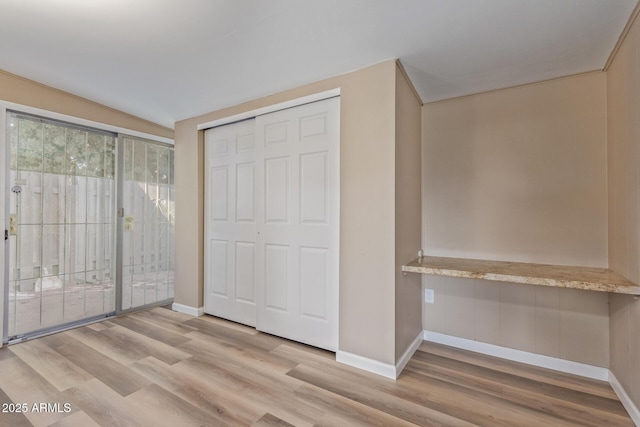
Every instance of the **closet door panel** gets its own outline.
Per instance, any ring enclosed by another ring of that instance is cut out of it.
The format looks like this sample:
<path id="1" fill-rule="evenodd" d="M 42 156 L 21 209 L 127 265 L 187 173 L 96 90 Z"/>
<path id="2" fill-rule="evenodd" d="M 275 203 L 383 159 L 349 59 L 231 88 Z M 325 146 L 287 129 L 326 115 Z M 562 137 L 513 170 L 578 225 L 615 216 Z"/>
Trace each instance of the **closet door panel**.
<path id="1" fill-rule="evenodd" d="M 214 315 L 253 326 L 262 331 L 330 350 L 337 350 L 338 332 L 339 192 L 339 97 L 259 116 L 255 119 L 211 129 L 205 132 L 206 176 L 205 312 Z"/>
<path id="2" fill-rule="evenodd" d="M 258 213 L 257 265 L 265 274 L 256 276 L 257 318 L 257 329 L 294 340 L 330 350 L 336 350 L 338 338 L 338 273 L 339 251 L 339 98 L 334 98 L 256 117 L 257 177 L 262 181 L 257 199 Z"/>
<path id="3" fill-rule="evenodd" d="M 206 203 L 205 212 L 206 229 L 205 260 L 205 312 L 217 316 L 252 326 L 256 324 L 255 294 L 256 262 L 256 189 L 254 119 L 207 130 L 205 136 L 206 175 L 205 180 Z"/>

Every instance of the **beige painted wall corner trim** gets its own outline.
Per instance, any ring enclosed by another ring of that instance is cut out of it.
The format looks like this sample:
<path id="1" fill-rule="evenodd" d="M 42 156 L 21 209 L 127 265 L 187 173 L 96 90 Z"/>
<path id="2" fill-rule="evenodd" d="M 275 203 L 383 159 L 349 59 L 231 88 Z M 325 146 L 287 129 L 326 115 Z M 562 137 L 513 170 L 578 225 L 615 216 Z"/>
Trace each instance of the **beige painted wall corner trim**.
<path id="1" fill-rule="evenodd" d="M 575 362 L 567 360 L 528 352 L 480 342 L 425 330 L 424 333 L 424 340 L 437 343 L 478 353 L 545 368 L 603 381 L 609 381 L 609 370 L 606 368 Z"/>
<path id="2" fill-rule="evenodd" d="M 539 85 L 560 80 L 584 76 L 597 73 L 602 73 L 605 71 L 601 69 L 597 69 L 588 71 L 572 74 L 555 77 L 543 80 L 535 81 L 507 87 L 500 88 L 464 95 L 427 102 L 423 103 L 423 106 L 436 104 L 450 101 L 463 99 L 473 97 L 480 95 L 490 94 L 513 90 L 529 86 Z"/>
<path id="3" fill-rule="evenodd" d="M 392 365 L 344 351 L 338 350 L 336 353 L 336 361 L 344 364 L 395 380 L 396 378 L 396 367 Z"/>
<path id="4" fill-rule="evenodd" d="M 198 308 L 185 305 L 173 302 L 172 306 L 172 310 L 178 312 L 190 315 L 195 317 L 199 317 L 204 315 L 204 307 L 198 307 Z"/>
<path id="5" fill-rule="evenodd" d="M 624 42 L 637 17 L 640 12 L 640 1 L 638 1 L 619 37 L 610 54 L 603 68 L 603 71 L 607 71 L 611 65 L 615 58 L 620 48 Z"/>
<path id="6" fill-rule="evenodd" d="M 609 371 L 609 382 L 612 388 L 633 421 L 636 426 L 640 427 L 640 409 L 636 406 L 632 400 L 626 392 L 623 387 L 613 373 L 614 372 Z"/>
<path id="7" fill-rule="evenodd" d="M 396 378 L 398 377 L 411 359 L 417 350 L 424 339 L 424 334 L 421 330 L 399 359 L 396 364 L 395 368 L 396 374 Z"/>
<path id="8" fill-rule="evenodd" d="M 396 65 L 399 71 L 403 76 L 416 98 L 420 105 L 423 105 L 424 103 L 422 99 L 414 85 L 412 81 L 409 77 L 406 71 L 406 70 L 399 59 L 396 60 Z"/>

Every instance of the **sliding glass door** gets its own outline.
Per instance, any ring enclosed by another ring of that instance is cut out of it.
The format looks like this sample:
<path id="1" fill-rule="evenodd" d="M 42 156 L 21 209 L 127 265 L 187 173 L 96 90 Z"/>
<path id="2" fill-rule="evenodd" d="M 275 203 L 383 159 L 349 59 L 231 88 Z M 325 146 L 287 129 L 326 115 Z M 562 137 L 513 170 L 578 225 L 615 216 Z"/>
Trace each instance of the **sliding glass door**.
<path id="1" fill-rule="evenodd" d="M 114 274 L 115 270 L 115 169 L 116 135 L 92 129 L 83 128 L 17 113 L 8 113 L 8 134 L 11 156 L 9 176 L 9 193 L 10 235 L 7 331 L 9 340 L 36 332 L 86 319 L 102 316 L 115 310 Z"/>
<path id="2" fill-rule="evenodd" d="M 4 339 L 10 341 L 142 307 L 170 302 L 173 297 L 174 188 L 173 179 L 173 149 L 171 145 L 120 135 L 16 112 L 7 112 L 7 138 L 10 154 L 8 198 L 9 227 L 8 280 L 5 289 L 6 302 Z"/>
<path id="3" fill-rule="evenodd" d="M 120 227 L 122 231 L 122 284 L 121 307 L 122 311 L 170 301 L 173 296 L 173 262 L 174 216 L 173 146 L 126 136 L 123 140 L 122 197 L 122 215 Z"/>

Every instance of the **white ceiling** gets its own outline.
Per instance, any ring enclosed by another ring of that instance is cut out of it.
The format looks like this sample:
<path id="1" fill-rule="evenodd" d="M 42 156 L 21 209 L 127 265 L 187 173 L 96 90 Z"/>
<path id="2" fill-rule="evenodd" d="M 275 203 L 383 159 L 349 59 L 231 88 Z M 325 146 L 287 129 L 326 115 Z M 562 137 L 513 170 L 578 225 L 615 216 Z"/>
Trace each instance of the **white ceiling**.
<path id="1" fill-rule="evenodd" d="M 602 68 L 638 0 L 0 0 L 0 68 L 170 127 L 176 121 L 398 57 L 424 101 L 428 102 Z"/>

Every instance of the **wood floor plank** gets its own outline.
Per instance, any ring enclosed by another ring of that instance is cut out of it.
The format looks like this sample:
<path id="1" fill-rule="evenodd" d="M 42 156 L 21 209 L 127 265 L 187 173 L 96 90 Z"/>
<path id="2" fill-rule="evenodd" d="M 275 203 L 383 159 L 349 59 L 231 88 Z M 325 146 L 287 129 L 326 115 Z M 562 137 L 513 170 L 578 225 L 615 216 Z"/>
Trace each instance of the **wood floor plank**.
<path id="1" fill-rule="evenodd" d="M 98 322 L 91 324 L 87 325 L 87 328 L 91 329 L 97 332 L 99 332 L 110 327 L 109 325 L 105 324 L 105 322 Z"/>
<path id="2" fill-rule="evenodd" d="M 420 405 L 415 403 L 369 387 L 342 380 L 338 377 L 331 376 L 319 370 L 302 365 L 300 365 L 286 374 L 302 381 L 387 413 L 393 416 L 417 425 L 432 425 L 436 424 L 449 425 L 474 425 L 467 421 L 444 413 L 430 407 Z"/>
<path id="3" fill-rule="evenodd" d="M 156 316 L 169 320 L 176 323 L 183 323 L 190 320 L 194 319 L 194 316 L 183 313 L 160 307 L 154 307 L 144 311 L 145 313 L 149 313 Z M 139 311 L 134 314 L 138 315 Z"/>
<path id="4" fill-rule="evenodd" d="M 95 378 L 75 387 L 69 388 L 61 393 L 65 398 L 83 411 L 89 416 L 98 424 L 102 426 L 118 426 L 143 427 L 151 425 L 145 417 L 145 413 L 111 388 Z"/>
<path id="5" fill-rule="evenodd" d="M 6 346 L 1 348 L 0 349 L 0 361 L 10 358 L 15 357 L 14 353 L 9 349 L 10 348 Z"/>
<path id="6" fill-rule="evenodd" d="M 23 415 L 35 426 L 45 426 L 61 419 L 68 415 L 63 413 L 32 411 L 33 405 L 43 403 L 57 403 L 61 405 L 67 402 L 56 388 L 18 357 L 0 360 L 0 387 L 12 402 L 17 403 L 26 403 L 29 410 Z M 77 411 L 77 407 L 71 407 L 72 412 Z"/>
<path id="7" fill-rule="evenodd" d="M 440 384 L 440 389 L 434 387 L 434 382 L 430 379 L 416 385 L 407 380 L 405 374 L 397 381 L 381 378 L 375 375 L 344 365 L 338 364 L 320 357 L 305 357 L 304 349 L 297 349 L 284 344 L 270 353 L 300 361 L 302 365 L 314 368 L 341 381 L 347 383 L 364 385 L 421 405 L 427 406 L 444 413 L 451 414 L 475 423 L 487 416 L 481 412 L 467 412 L 459 407 L 465 402 L 484 408 L 495 407 L 495 418 L 500 414 L 511 413 L 519 414 L 521 420 L 527 418 L 541 422 L 549 422 L 553 420 L 549 417 L 531 410 L 518 407 L 494 398 L 495 396 L 477 396 L 460 388 L 452 387 L 447 384 Z M 429 393 L 428 401 L 424 401 L 422 395 Z M 512 421 L 508 421 L 504 424 L 508 425 Z"/>
<path id="8" fill-rule="evenodd" d="M 45 344 L 45 342 L 40 340 L 32 340 L 11 346 L 11 351 L 18 356 L 49 382 L 61 391 L 93 378 L 93 376 Z"/>
<path id="9" fill-rule="evenodd" d="M 114 390 L 122 396 L 126 396 L 150 384 L 146 379 L 120 363 L 73 338 L 67 333 L 49 336 L 44 338 L 49 345 L 54 347 L 58 353 L 62 355 L 82 369 L 89 373 Z"/>
<path id="10" fill-rule="evenodd" d="M 98 351 L 107 355 L 118 362 L 124 365 L 128 365 L 136 361 L 149 356 L 153 356 L 168 363 L 172 364 L 189 357 L 189 354 L 160 342 L 136 333 L 126 328 L 116 325 L 100 332 L 96 332 L 87 328 L 81 328 L 67 332 L 68 334 Z"/>
<path id="11" fill-rule="evenodd" d="M 531 398 L 535 395 L 543 396 L 550 402 L 549 397 L 558 403 L 567 402 L 566 409 L 572 404 L 626 417 L 626 411 L 619 401 L 591 394 L 568 389 L 536 380 L 521 377 L 516 375 L 446 358 L 441 356 L 424 354 L 417 354 L 412 361 L 414 369 L 422 373 L 428 373 L 432 369 L 438 367 L 448 370 L 449 373 L 466 374 L 468 378 L 477 380 L 476 384 L 479 388 L 482 380 L 499 385 L 503 394 L 508 390 L 512 395 L 516 392 L 522 392 L 527 398 Z"/>
<path id="12" fill-rule="evenodd" d="M 575 426 L 577 420 L 570 418 L 558 417 L 551 413 L 528 405 L 522 405 L 502 397 L 488 394 L 472 388 L 463 387 L 456 384 L 431 378 L 422 378 L 417 380 L 409 375 L 402 379 L 403 384 L 409 391 L 403 391 L 397 395 L 418 403 L 425 404 L 420 393 L 426 389 L 429 394 L 429 402 L 433 401 L 443 405 L 440 410 L 464 419 L 480 424 L 487 419 L 491 419 L 493 425 L 542 425 Z M 452 401 L 457 403 L 465 411 L 449 406 Z"/>
<path id="13" fill-rule="evenodd" d="M 575 420 L 567 421 L 529 407 L 514 404 L 503 399 L 477 392 L 431 378 L 426 381 L 415 382 L 410 377 L 406 377 L 395 382 L 376 382 L 379 391 L 389 395 L 433 409 L 444 414 L 448 414 L 475 424 L 481 424 L 483 420 L 491 419 L 491 425 L 563 425 L 570 426 L 575 425 Z M 336 387 L 340 384 L 355 384 L 354 379 L 346 377 L 343 373 L 326 368 L 317 368 L 315 375 L 311 375 L 314 381 L 323 381 L 327 384 L 332 382 Z M 299 372 L 307 367 L 302 365 L 288 374 L 300 378 Z M 353 391 L 343 387 L 340 393 L 349 393 Z M 367 379 L 356 382 L 367 385 Z M 367 397 L 362 393 L 356 400 Z M 381 398 L 376 401 L 376 405 L 380 404 Z"/>
<path id="14" fill-rule="evenodd" d="M 101 332 L 100 335 L 108 337 L 113 341 L 118 343 L 119 348 L 134 346 L 142 353 L 148 356 L 152 356 L 169 364 L 173 364 L 190 357 L 190 354 L 165 343 L 118 325 Z"/>
<path id="15" fill-rule="evenodd" d="M 7 412 L 0 413 L 0 425 L 15 427 L 31 427 L 32 424 L 23 413 L 12 410 L 7 410 Z M 12 399 L 0 388 L 0 403 L 11 403 Z"/>
<path id="16" fill-rule="evenodd" d="M 213 352 L 218 351 L 226 351 L 229 356 L 241 358 L 248 363 L 268 363 L 272 369 L 280 369 L 283 373 L 296 366 L 299 362 L 294 362 L 270 353 L 260 348 L 230 340 L 214 338 L 209 335 L 198 332 L 193 332 L 185 335 L 194 340 L 178 347 L 190 354 L 201 353 L 203 349 Z"/>
<path id="17" fill-rule="evenodd" d="M 154 423 L 150 416 L 148 425 L 187 426 L 196 426 L 210 425 L 212 420 L 209 414 L 156 384 L 152 384 L 134 393 L 127 397 L 128 401 L 134 403 L 142 413 L 153 413 Z"/>
<path id="18" fill-rule="evenodd" d="M 618 426 L 633 427 L 628 418 L 620 414 L 604 413 L 598 410 L 592 410 L 585 406 L 569 402 L 545 395 L 504 385 L 499 382 L 492 382 L 458 372 L 443 372 L 432 366 L 428 367 L 422 366 L 412 361 L 405 369 L 403 373 L 406 377 L 411 377 L 421 382 L 443 381 L 450 384 L 467 388 L 472 393 L 480 392 L 517 405 L 539 411 L 565 421 L 571 425 L 577 423 L 581 425 L 596 427 L 606 425 L 611 427 Z"/>
<path id="19" fill-rule="evenodd" d="M 324 415 L 314 424 L 317 426 L 340 426 L 347 425 L 351 427 L 391 426 L 398 427 L 408 427 L 416 425 L 366 405 L 333 393 L 318 387 L 310 385 L 302 385 L 296 389 L 295 394 L 296 398 L 301 401 L 315 406 L 324 411 Z"/>
<path id="20" fill-rule="evenodd" d="M 294 425 L 287 422 L 269 413 L 267 413 L 257 421 L 251 425 L 253 427 L 295 427 Z"/>
<path id="21" fill-rule="evenodd" d="M 132 369 L 149 380 L 154 382 L 168 391 L 206 412 L 211 418 L 211 425 L 249 425 L 253 421 L 259 418 L 264 411 L 254 407 L 251 402 L 242 399 L 229 391 L 208 382 L 197 372 L 184 373 L 176 370 L 176 365 L 170 366 L 152 357 L 149 357 L 131 365 Z"/>
<path id="22" fill-rule="evenodd" d="M 198 330 L 197 328 L 192 326 L 186 325 L 184 323 L 176 321 L 159 314 L 154 310 L 146 310 L 134 313 L 136 318 L 168 331 L 181 335 Z M 190 316 L 188 320 L 193 319 Z M 167 309 L 162 311 L 168 311 Z"/>
<path id="23" fill-rule="evenodd" d="M 211 341 L 195 339 L 180 347 L 194 354 L 193 358 L 176 365 L 176 369 L 190 369 L 201 372 L 205 375 L 210 375 L 210 381 L 219 383 L 221 387 L 236 390 L 240 393 L 246 394 L 248 399 L 260 405 L 274 415 L 299 425 L 313 424 L 313 417 L 322 415 L 314 407 L 292 400 L 290 391 L 296 388 L 300 383 L 284 375 L 292 366 L 291 362 L 279 360 L 265 351 L 259 355 L 259 348 L 252 351 L 244 351 L 232 346 Z"/>
<path id="24" fill-rule="evenodd" d="M 606 382 L 578 376 L 543 368 L 502 359 L 478 353 L 458 349 L 440 344 L 424 341 L 420 346 L 418 351 L 439 355 L 452 359 L 490 368 L 500 371 L 509 373 L 570 389 L 613 399 L 618 399 L 610 386 Z"/>
<path id="25" fill-rule="evenodd" d="M 226 320 L 221 318 L 210 315 L 206 315 L 198 318 L 200 320 L 208 322 L 227 329 L 230 329 L 250 335 L 258 335 L 259 333 L 256 328 L 252 327 L 239 323 L 231 321 Z"/>
<path id="26" fill-rule="evenodd" d="M 196 318 L 164 308 L 153 308 L 0 349 L 0 400 L 15 402 L 72 404 L 72 413 L 30 413 L 19 415 L 0 414 L 0 425 L 73 426 L 117 425 L 124 426 L 158 425 L 211 426 L 383 426 L 406 427 L 417 425 L 488 426 L 591 426 L 624 427 L 633 425 L 610 386 L 606 383 L 430 343 L 422 344 L 399 378 L 395 381 L 336 362 L 335 354 L 259 332 L 252 328 L 210 316 Z"/>
<path id="27" fill-rule="evenodd" d="M 269 351 L 282 344 L 282 339 L 270 335 L 259 333 L 254 335 L 250 335 L 233 329 L 223 327 L 212 322 L 198 318 L 185 322 L 185 324 L 197 327 L 199 332 L 209 335 L 214 338 L 222 340 L 231 340 L 241 344 L 262 349 L 262 350 Z"/>
<path id="28" fill-rule="evenodd" d="M 196 356 L 175 366 L 175 370 L 186 375 L 195 375 L 199 373 L 202 378 L 233 395 L 247 400 L 261 413 L 269 412 L 298 426 L 313 426 L 315 419 L 323 415 L 316 407 L 295 400 L 290 392 L 299 384 L 286 378 L 282 373 L 273 374 L 260 370 L 250 370 L 234 361 L 211 358 L 204 358 Z"/>
<path id="29" fill-rule="evenodd" d="M 64 418 L 59 421 L 52 424 L 48 427 L 80 427 L 78 426 L 87 427 L 100 427 L 100 425 L 90 417 L 83 411 L 78 411 Z"/>
<path id="30" fill-rule="evenodd" d="M 102 354 L 125 366 L 149 356 L 150 355 L 137 346 L 126 343 L 109 335 L 103 335 L 104 331 L 98 332 L 85 327 L 66 331 L 65 334 L 71 337 Z"/>
<path id="31" fill-rule="evenodd" d="M 190 340 L 181 334 L 173 333 L 151 323 L 141 320 L 136 317 L 131 315 L 127 315 L 112 320 L 112 323 L 131 330 L 137 333 L 161 342 L 170 346 L 174 347 Z"/>

